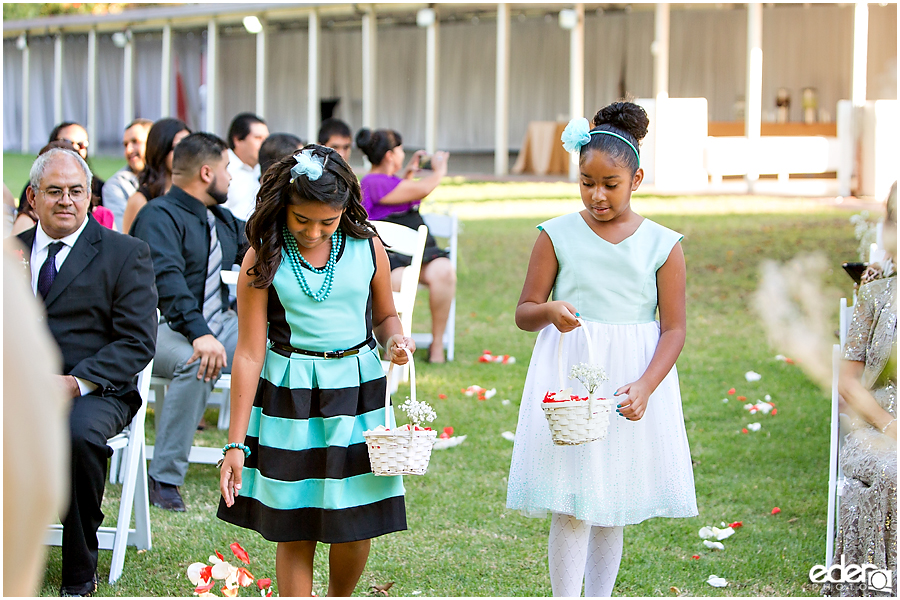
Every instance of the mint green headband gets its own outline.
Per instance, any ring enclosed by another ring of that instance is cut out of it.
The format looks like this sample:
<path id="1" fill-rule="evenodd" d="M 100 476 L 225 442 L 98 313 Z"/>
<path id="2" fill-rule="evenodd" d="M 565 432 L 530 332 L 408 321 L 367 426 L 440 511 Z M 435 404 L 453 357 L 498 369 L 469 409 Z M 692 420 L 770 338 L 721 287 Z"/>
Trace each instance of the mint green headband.
<path id="1" fill-rule="evenodd" d="M 628 140 L 624 137 L 614 132 L 605 130 L 594 130 L 589 132 L 590 135 L 598 134 L 609 135 L 617 138 L 621 140 L 627 144 L 634 152 L 637 158 L 638 164 L 638 168 L 640 168 L 640 156 L 635 146 Z"/>

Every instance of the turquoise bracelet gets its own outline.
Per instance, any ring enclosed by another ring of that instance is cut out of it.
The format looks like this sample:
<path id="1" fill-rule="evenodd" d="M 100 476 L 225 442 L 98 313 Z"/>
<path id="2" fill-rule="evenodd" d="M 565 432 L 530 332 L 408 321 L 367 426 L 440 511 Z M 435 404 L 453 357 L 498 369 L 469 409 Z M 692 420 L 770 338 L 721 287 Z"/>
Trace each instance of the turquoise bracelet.
<path id="1" fill-rule="evenodd" d="M 250 456 L 251 452 L 250 448 L 245 445 L 241 443 L 229 443 L 224 446 L 222 450 L 223 456 L 227 453 L 228 450 L 236 448 L 241 449 L 244 453 L 246 459 Z"/>

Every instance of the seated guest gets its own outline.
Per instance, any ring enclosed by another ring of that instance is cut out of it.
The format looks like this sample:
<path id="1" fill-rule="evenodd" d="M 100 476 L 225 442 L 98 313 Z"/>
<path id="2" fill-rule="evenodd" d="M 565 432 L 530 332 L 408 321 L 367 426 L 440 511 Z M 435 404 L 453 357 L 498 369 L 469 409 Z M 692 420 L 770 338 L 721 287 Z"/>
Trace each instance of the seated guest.
<path id="1" fill-rule="evenodd" d="M 53 142 L 60 141 L 67 142 L 73 145 L 82 158 L 90 165 L 88 154 L 89 143 L 88 134 L 85 128 L 79 124 L 74 122 L 66 121 L 56 125 L 52 130 L 48 138 L 48 144 Z M 94 206 L 102 205 L 102 188 L 105 182 L 98 177 L 93 176 L 91 185 L 92 201 Z M 24 188 L 20 196 L 20 205 L 28 202 L 27 201 L 25 190 Z"/>
<path id="2" fill-rule="evenodd" d="M 148 244 L 103 228 L 88 214 L 92 173 L 79 153 L 54 147 L 37 158 L 31 169 L 27 198 L 38 217 L 38 225 L 17 236 L 30 253 L 30 273 L 33 292 L 44 302 L 47 324 L 63 356 L 63 370 L 56 378 L 70 400 L 69 424 L 71 441 L 71 494 L 69 508 L 63 520 L 61 595 L 82 596 L 93 594 L 97 584 L 97 531 L 104 517 L 101 509 L 109 452 L 107 440 L 121 431 L 131 420 L 143 402 L 135 386 L 135 377 L 154 356 L 157 324 L 156 308 L 157 298 Z"/>
<path id="3" fill-rule="evenodd" d="M 252 113 L 247 112 L 238 114 L 232 121 L 228 133 L 229 157 L 228 170 L 232 177 L 228 193 L 228 200 L 225 205 L 237 218 L 246 221 L 256 207 L 256 197 L 260 187 L 261 172 L 259 162 L 259 149 L 269 133 L 265 120 Z"/>
<path id="4" fill-rule="evenodd" d="M 150 245 L 159 296 L 159 308 L 165 321 L 159 324 L 157 349 L 153 374 L 171 379 L 162 405 L 157 410 L 154 454 L 148 471 L 151 503 L 166 510 L 185 511 L 185 506 L 177 487 L 183 485 L 194 435 L 214 385 L 221 372 L 229 372 L 237 338 L 237 316 L 228 306 L 228 287 L 222 283 L 220 273 L 239 263 L 239 252 L 245 244 L 244 223 L 223 207 L 230 181 L 227 146 L 220 138 L 208 133 L 194 133 L 184 138 L 175 148 L 172 171 L 172 185 L 168 193 L 147 204 L 137 216 L 130 232 Z"/>
<path id="5" fill-rule="evenodd" d="M 859 564 L 872 563 L 879 569 L 893 571 L 891 596 L 896 596 L 897 566 L 897 403 L 897 280 L 896 275 L 875 280 L 860 287 L 858 299 L 848 333 L 839 380 L 839 389 L 850 413 L 852 426 L 843 441 L 840 457 L 845 483 L 841 493 L 840 520 L 834 554 L 836 563 Z M 895 182 L 889 197 L 883 229 L 884 248 L 891 257 L 896 257 L 897 241 L 897 225 L 896 216 L 897 186 Z M 861 590 L 852 595 L 867 595 Z M 846 588 L 841 595 L 848 595 Z"/>
<path id="6" fill-rule="evenodd" d="M 38 220 L 37 214 L 27 200 L 27 189 L 31 186 L 30 182 L 26 186 L 26 201 L 20 201 L 13 227 L 12 234 L 16 235 L 35 226 Z M 102 206 L 98 205 L 98 197 L 92 194 L 88 210 L 100 224 L 109 229 L 114 229 L 114 221 L 111 211 Z M 58 140 L 49 143 L 39 151 L 38 156 L 42 155 L 53 148 L 61 148 L 77 152 L 77 148 L 68 141 Z"/>
<path id="7" fill-rule="evenodd" d="M 372 164 L 371 171 L 360 180 L 364 205 L 371 220 L 385 220 L 416 229 L 424 222 L 417 208 L 423 199 L 436 188 L 447 171 L 448 152 L 436 152 L 431 160 L 431 171 L 419 170 L 419 160 L 426 155 L 423 151 L 417 151 L 403 169 L 405 155 L 400 134 L 394 130 L 381 129 L 374 131 L 364 128 L 357 133 L 356 143 Z M 429 352 L 429 362 L 444 362 L 443 339 L 456 286 L 456 274 L 447 252 L 438 248 L 435 239 L 428 233 L 420 277 L 420 282 L 428 287 L 433 339 Z M 402 270 L 411 263 L 408 257 L 388 251 L 394 289 L 399 290 Z M 423 176 L 415 180 L 417 174 Z M 401 176 L 395 175 L 402 170 Z"/>
<path id="8" fill-rule="evenodd" d="M 336 150 L 341 157 L 349 164 L 352 147 L 352 134 L 350 128 L 347 123 L 339 119 L 333 117 L 323 121 L 318 133 L 317 139 L 319 144 Z"/>
<path id="9" fill-rule="evenodd" d="M 104 206 L 112 211 L 114 217 L 117 230 L 128 233 L 122 229 L 124 212 L 129 197 L 137 191 L 139 183 L 138 178 L 145 166 L 145 154 L 148 134 L 153 122 L 148 119 L 139 118 L 131 122 L 126 128 L 123 135 L 123 143 L 126 165 L 114 174 L 103 186 L 103 196 Z"/>
<path id="10" fill-rule="evenodd" d="M 292 134 L 286 133 L 275 133 L 266 138 L 259 150 L 260 180 L 270 166 L 285 156 L 294 153 L 299 149 L 303 148 L 305 144 L 300 138 Z"/>
<path id="11" fill-rule="evenodd" d="M 139 185 L 137 191 L 129 197 L 123 216 L 123 233 L 130 233 L 131 226 L 138 212 L 150 201 L 166 193 L 171 186 L 173 153 L 174 147 L 191 132 L 184 122 L 173 118 L 164 118 L 154 123 L 148 133 L 145 166 L 139 177 Z"/>

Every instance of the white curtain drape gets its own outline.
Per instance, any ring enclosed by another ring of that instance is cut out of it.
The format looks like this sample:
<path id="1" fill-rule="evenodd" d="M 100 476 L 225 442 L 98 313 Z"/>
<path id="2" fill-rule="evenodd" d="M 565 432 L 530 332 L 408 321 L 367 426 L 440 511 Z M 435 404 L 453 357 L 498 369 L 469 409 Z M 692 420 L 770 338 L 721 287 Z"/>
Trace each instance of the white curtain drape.
<path id="1" fill-rule="evenodd" d="M 800 120 L 802 88 L 816 87 L 820 106 L 834 120 L 837 101 L 850 95 L 853 6 L 827 5 L 764 7 L 763 40 L 763 120 L 773 120 L 776 91 L 783 86 L 791 92 L 791 120 Z M 742 4 L 730 9 L 674 7 L 671 14 L 669 96 L 674 97 L 706 97 L 711 121 L 737 120 L 736 101 L 743 98 L 745 85 L 747 10 Z M 441 21 L 439 41 L 438 146 L 453 151 L 490 151 L 493 147 L 496 52 L 496 20 L 484 18 L 475 21 Z M 517 150 L 531 121 L 569 119 L 569 35 L 553 17 L 515 17 L 511 21 L 509 145 Z M 648 10 L 589 12 L 585 19 L 585 110 L 589 119 L 598 108 L 625 95 L 636 98 L 652 95 L 654 12 Z M 425 30 L 415 26 L 380 23 L 377 35 L 376 126 L 399 130 L 410 148 L 425 144 Z M 310 141 L 316 136 L 307 126 L 308 33 L 303 21 L 294 29 L 270 31 L 267 42 L 266 118 L 271 132 L 290 132 Z M 335 114 L 358 129 L 362 116 L 361 33 L 359 27 L 324 27 L 320 31 L 320 97 L 340 99 Z M 256 46 L 254 37 L 238 28 L 220 30 L 217 134 L 224 137 L 231 119 L 240 111 L 255 111 Z M 177 116 L 177 77 L 181 78 L 186 120 L 194 131 L 204 128 L 206 30 L 173 31 L 172 116 Z M 897 98 L 897 5 L 869 5 L 868 98 Z M 109 35 L 98 35 L 98 140 L 92 140 L 94 147 L 118 148 L 125 119 L 122 110 L 122 50 L 113 45 Z M 52 99 L 53 41 L 49 36 L 28 38 L 31 51 L 31 152 L 40 148 L 54 124 Z M 135 108 L 139 117 L 160 118 L 161 34 L 135 35 Z M 79 121 L 86 119 L 86 35 L 67 36 L 64 63 L 64 118 Z M 21 55 L 12 39 L 4 41 L 4 149 L 18 151 L 21 137 Z"/>

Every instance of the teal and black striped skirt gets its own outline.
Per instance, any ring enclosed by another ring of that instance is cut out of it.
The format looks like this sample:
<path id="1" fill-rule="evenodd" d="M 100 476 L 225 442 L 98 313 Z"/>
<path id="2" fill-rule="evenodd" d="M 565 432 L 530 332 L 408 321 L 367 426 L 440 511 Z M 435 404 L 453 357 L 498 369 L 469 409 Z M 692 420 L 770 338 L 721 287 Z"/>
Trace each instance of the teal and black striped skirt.
<path id="1" fill-rule="evenodd" d="M 384 403 L 386 382 L 378 355 L 374 350 L 339 359 L 322 359 L 296 355 L 285 356 L 269 348 L 260 379 L 245 441 L 251 452 L 244 465 L 240 494 L 229 509 L 221 499 L 217 515 L 224 521 L 259 532 L 267 540 L 279 542 L 308 540 L 329 543 L 339 543 L 363 540 L 406 529 L 404 487 L 400 476 L 373 476 L 363 432 L 385 422 Z"/>

